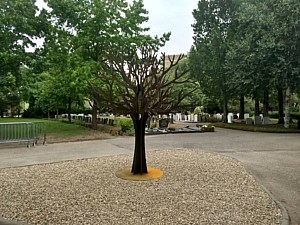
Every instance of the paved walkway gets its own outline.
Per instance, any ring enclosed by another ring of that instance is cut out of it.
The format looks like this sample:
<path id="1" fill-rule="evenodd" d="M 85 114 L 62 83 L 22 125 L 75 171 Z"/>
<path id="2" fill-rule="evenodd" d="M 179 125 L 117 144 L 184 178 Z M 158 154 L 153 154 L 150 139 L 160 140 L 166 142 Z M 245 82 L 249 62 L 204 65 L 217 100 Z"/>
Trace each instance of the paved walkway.
<path id="1" fill-rule="evenodd" d="M 217 152 L 237 159 L 243 163 L 250 173 L 252 173 L 261 184 L 287 209 L 291 219 L 291 225 L 300 225 L 300 134 L 278 134 L 258 133 L 238 131 L 222 129 L 216 129 L 216 132 L 211 133 L 172 134 L 149 136 L 146 139 L 147 151 L 161 149 L 184 148 L 194 149 L 202 151 Z M 27 149 L 28 148 L 8 148 L 2 149 L 0 144 L 0 168 L 12 167 L 77 159 L 105 156 L 119 154 L 133 154 L 134 137 L 120 137 L 112 139 L 95 141 L 77 142 L 54 144 Z"/>

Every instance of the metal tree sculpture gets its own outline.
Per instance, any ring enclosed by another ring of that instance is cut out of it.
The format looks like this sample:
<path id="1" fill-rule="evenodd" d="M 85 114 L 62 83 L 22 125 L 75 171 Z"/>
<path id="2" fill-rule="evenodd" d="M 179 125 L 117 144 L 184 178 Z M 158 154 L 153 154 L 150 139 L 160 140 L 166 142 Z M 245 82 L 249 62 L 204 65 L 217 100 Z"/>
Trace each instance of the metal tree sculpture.
<path id="1" fill-rule="evenodd" d="M 130 54 L 126 51 L 119 51 L 113 54 L 107 53 L 107 57 L 103 62 L 103 72 L 99 72 L 95 75 L 105 83 L 105 88 L 97 89 L 92 90 L 100 96 L 106 97 L 113 112 L 120 114 L 129 114 L 133 120 L 135 132 L 135 148 L 131 173 L 136 174 L 142 174 L 147 173 L 147 167 L 145 149 L 145 130 L 147 120 L 150 114 L 165 114 L 176 108 L 184 98 L 190 94 L 195 88 L 189 89 L 181 87 L 175 97 L 173 91 L 173 86 L 188 83 L 194 86 L 196 84 L 187 77 L 188 70 L 180 68 L 179 62 L 184 58 L 184 55 L 170 56 L 162 54 L 160 58 L 157 57 L 157 52 L 150 47 L 143 47 L 138 49 Z"/>

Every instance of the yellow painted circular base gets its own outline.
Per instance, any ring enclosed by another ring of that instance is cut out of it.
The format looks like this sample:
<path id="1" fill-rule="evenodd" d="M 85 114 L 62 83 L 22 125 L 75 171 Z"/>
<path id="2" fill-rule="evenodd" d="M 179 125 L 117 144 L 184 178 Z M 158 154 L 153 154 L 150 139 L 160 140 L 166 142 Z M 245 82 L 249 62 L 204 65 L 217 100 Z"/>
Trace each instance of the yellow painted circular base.
<path id="1" fill-rule="evenodd" d="M 148 173 L 142 174 L 135 174 L 131 173 L 131 167 L 127 167 L 118 171 L 117 171 L 115 175 L 119 178 L 126 180 L 139 181 L 147 181 L 160 178 L 163 174 L 164 173 L 160 170 L 155 168 L 148 167 L 147 169 Z"/>

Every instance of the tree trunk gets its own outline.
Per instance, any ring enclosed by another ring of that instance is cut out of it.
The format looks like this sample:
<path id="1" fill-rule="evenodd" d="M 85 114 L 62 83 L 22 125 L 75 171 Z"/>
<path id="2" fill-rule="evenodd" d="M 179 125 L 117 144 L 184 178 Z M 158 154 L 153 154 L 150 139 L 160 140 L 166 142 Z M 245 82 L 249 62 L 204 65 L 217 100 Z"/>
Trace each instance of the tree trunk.
<path id="1" fill-rule="evenodd" d="M 266 117 L 268 116 L 269 108 L 269 93 L 268 89 L 265 89 L 264 92 L 263 107 L 263 116 Z"/>
<path id="2" fill-rule="evenodd" d="M 93 101 L 92 112 L 92 129 L 97 130 L 97 104 L 95 100 Z"/>
<path id="3" fill-rule="evenodd" d="M 239 114 L 239 119 L 244 119 L 245 109 L 245 98 L 242 94 L 240 97 L 240 101 Z"/>
<path id="4" fill-rule="evenodd" d="M 223 105 L 223 112 L 224 116 L 223 121 L 225 123 L 227 123 L 228 119 L 227 117 L 228 113 L 228 104 L 227 100 L 224 100 Z"/>
<path id="5" fill-rule="evenodd" d="M 285 102 L 284 109 L 285 107 L 284 114 L 285 114 L 284 121 L 284 126 L 285 128 L 289 128 L 290 126 L 290 107 L 291 93 L 290 88 L 291 87 L 287 86 L 285 96 Z"/>
<path id="6" fill-rule="evenodd" d="M 132 168 L 131 172 L 134 174 L 144 174 L 148 172 L 147 169 L 146 159 L 145 146 L 145 132 L 146 122 L 148 118 L 148 113 L 143 114 L 140 119 L 137 115 L 136 118 L 132 118 L 134 123 L 135 133 L 135 147 Z"/>
<path id="7" fill-rule="evenodd" d="M 70 97 L 68 99 L 68 122 L 71 123 L 71 105 L 72 101 Z"/>
<path id="8" fill-rule="evenodd" d="M 255 98 L 255 116 L 259 116 L 260 112 L 259 105 L 259 99 L 257 98 Z"/>
<path id="9" fill-rule="evenodd" d="M 278 90 L 278 124 L 284 124 L 284 102 L 283 91 L 282 87 L 278 87 L 277 92 Z"/>

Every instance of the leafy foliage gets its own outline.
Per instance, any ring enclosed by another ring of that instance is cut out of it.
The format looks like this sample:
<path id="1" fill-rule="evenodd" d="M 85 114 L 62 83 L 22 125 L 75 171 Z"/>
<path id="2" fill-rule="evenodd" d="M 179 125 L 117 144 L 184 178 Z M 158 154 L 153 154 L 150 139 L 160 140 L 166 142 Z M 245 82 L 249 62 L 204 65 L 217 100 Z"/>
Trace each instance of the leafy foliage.
<path id="1" fill-rule="evenodd" d="M 235 5 L 233 0 L 211 0 L 213 1 L 202 0 L 198 1 L 198 8 L 193 11 L 193 15 L 195 19 L 195 23 L 192 25 L 194 30 L 194 44 L 191 50 L 189 57 L 191 71 L 191 75 L 199 81 L 203 93 L 209 96 L 214 97 L 220 100 L 224 107 L 224 113 L 227 114 L 227 105 L 228 99 L 232 96 L 233 92 L 230 85 L 231 78 L 225 65 L 226 59 L 226 55 L 228 51 L 228 44 L 231 37 L 232 16 Z"/>
<path id="2" fill-rule="evenodd" d="M 278 107 L 283 109 L 283 89 L 286 97 L 286 112 L 288 112 L 290 99 L 290 95 L 288 90 L 294 91 L 299 85 L 299 59 L 300 61 L 299 52 L 299 13 L 300 5 L 299 1 L 291 0 L 286 1 L 268 0 L 261 1 L 255 0 L 243 0 L 239 1 L 231 0 L 201 0 L 198 4 L 198 8 L 194 10 L 193 14 L 195 19 L 193 26 L 194 30 L 194 44 L 190 53 L 189 58 L 192 75 L 199 80 L 203 93 L 210 98 L 214 98 L 225 101 L 230 99 L 234 99 L 238 96 L 247 96 L 255 99 L 258 107 L 259 101 L 263 99 L 263 103 L 264 113 L 268 111 L 269 99 L 269 94 L 274 92 L 275 89 L 278 93 Z"/>
<path id="3" fill-rule="evenodd" d="M 39 35 L 39 31 L 37 28 L 35 12 L 36 14 L 36 7 L 32 1 L 21 0 L 15 1 L 4 0 L 0 2 L 0 77 L 0 84 L 2 88 L 0 90 L 0 111 L 1 115 L 9 108 L 11 109 L 18 108 L 23 98 L 22 94 L 23 86 L 23 79 L 21 69 L 28 61 L 30 54 L 25 52 L 25 48 L 34 45 L 32 40 Z"/>

